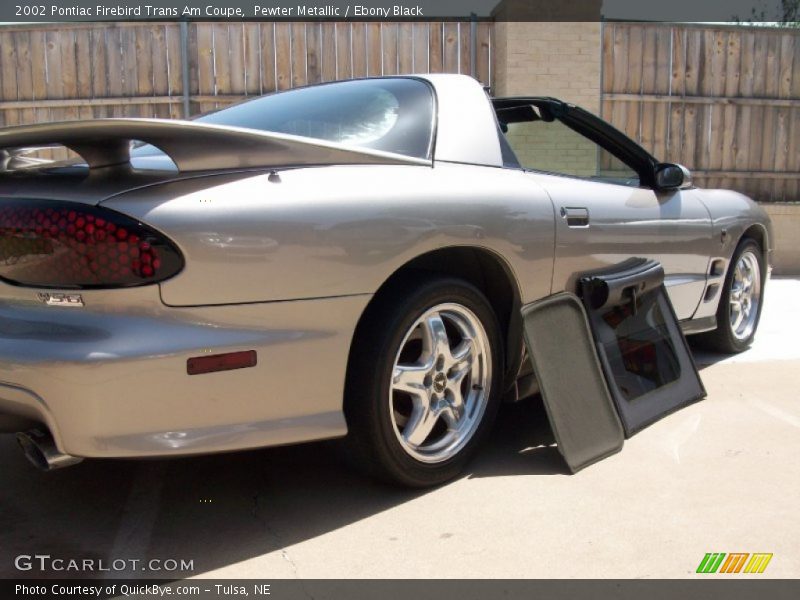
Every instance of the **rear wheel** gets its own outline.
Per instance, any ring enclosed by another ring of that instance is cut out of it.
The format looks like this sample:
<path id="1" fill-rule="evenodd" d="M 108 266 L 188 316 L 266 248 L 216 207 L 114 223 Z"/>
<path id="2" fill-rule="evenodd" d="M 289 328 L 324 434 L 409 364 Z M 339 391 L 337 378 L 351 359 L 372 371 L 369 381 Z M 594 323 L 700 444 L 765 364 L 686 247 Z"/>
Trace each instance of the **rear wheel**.
<path id="1" fill-rule="evenodd" d="M 712 350 L 725 353 L 738 353 L 748 348 L 753 341 L 758 325 L 762 306 L 763 290 L 766 273 L 762 249 L 756 241 L 750 238 L 744 238 L 735 251 L 724 283 L 724 287 L 717 312 L 717 329 L 699 337 L 703 345 Z"/>
<path id="2" fill-rule="evenodd" d="M 418 279 L 396 283 L 382 293 L 357 330 L 348 374 L 345 409 L 349 430 L 349 447 L 358 464 L 380 478 L 416 487 L 440 484 L 460 473 L 489 428 L 497 409 L 502 371 L 502 346 L 497 320 L 491 307 L 481 292 L 465 281 L 454 279 Z"/>

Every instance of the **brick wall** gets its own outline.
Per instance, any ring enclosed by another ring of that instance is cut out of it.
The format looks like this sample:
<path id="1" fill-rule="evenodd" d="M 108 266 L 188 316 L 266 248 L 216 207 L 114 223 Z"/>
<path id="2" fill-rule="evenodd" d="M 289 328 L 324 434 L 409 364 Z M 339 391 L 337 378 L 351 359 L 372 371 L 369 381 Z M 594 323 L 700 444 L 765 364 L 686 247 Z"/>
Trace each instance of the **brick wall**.
<path id="1" fill-rule="evenodd" d="M 800 204 L 794 203 L 764 203 L 760 204 L 771 218 L 773 227 L 773 262 L 775 275 L 800 275 L 800 235 Z"/>
<path id="2" fill-rule="evenodd" d="M 600 110 L 600 89 L 601 25 L 595 22 L 499 22 L 495 26 L 495 78 L 494 93 L 498 96 L 553 96 L 579 105 L 595 113 Z M 540 169 L 585 176 L 597 173 L 597 155 L 595 146 L 560 124 L 535 123 L 512 126 L 507 137 L 523 165 Z"/>
<path id="3" fill-rule="evenodd" d="M 506 137 L 523 167 L 584 177 L 597 175 L 597 146 L 560 123 L 556 121 L 551 123 L 538 122 L 530 123 L 510 124 Z"/>
<path id="4" fill-rule="evenodd" d="M 525 95 L 554 96 L 579 105 L 597 114 L 600 108 L 602 35 L 600 22 L 497 22 L 494 53 L 495 95 L 502 96 Z"/>

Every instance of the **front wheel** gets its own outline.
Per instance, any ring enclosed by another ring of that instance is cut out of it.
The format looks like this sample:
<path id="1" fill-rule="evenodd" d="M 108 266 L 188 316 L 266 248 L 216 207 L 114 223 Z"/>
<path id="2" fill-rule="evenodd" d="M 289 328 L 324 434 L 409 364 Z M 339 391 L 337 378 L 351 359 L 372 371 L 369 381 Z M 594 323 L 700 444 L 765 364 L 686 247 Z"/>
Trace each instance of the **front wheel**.
<path id="1" fill-rule="evenodd" d="M 759 322 L 762 306 L 763 294 L 766 272 L 762 249 L 756 241 L 750 238 L 743 238 L 733 255 L 725 281 L 717 312 L 717 329 L 700 336 L 701 343 L 709 349 L 724 353 L 737 353 L 746 350 L 753 341 Z"/>
<path id="2" fill-rule="evenodd" d="M 480 290 L 460 279 L 427 278 L 398 282 L 383 292 L 365 316 L 356 333 L 348 374 L 345 409 L 349 430 L 349 447 L 358 464 L 380 478 L 415 487 L 437 485 L 458 475 L 490 427 L 497 409 L 502 375 L 502 345 L 496 316 Z"/>

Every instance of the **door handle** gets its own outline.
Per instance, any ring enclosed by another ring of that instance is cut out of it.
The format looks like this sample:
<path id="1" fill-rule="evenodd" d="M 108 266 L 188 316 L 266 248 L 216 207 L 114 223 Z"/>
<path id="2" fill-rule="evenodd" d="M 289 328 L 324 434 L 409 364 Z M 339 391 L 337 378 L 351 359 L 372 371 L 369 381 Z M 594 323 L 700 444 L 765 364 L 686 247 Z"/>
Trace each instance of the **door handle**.
<path id="1" fill-rule="evenodd" d="M 569 227 L 588 227 L 590 222 L 589 213 L 588 209 L 584 207 L 561 207 L 560 211 L 562 218 L 566 219 L 567 225 Z"/>

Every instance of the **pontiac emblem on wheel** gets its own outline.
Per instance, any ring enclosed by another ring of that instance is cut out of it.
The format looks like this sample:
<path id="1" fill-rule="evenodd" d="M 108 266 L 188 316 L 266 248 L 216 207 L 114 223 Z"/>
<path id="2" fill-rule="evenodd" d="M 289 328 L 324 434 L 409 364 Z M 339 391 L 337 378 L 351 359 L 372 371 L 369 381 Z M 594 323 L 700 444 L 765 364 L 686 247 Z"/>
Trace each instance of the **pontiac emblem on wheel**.
<path id="1" fill-rule="evenodd" d="M 81 294 L 47 293 L 38 293 L 37 296 L 39 300 L 49 306 L 79 307 L 83 307 L 84 303 Z"/>
<path id="2" fill-rule="evenodd" d="M 438 373 L 433 381 L 433 385 L 434 389 L 437 393 L 441 393 L 445 391 L 447 383 L 447 379 L 445 373 Z"/>

